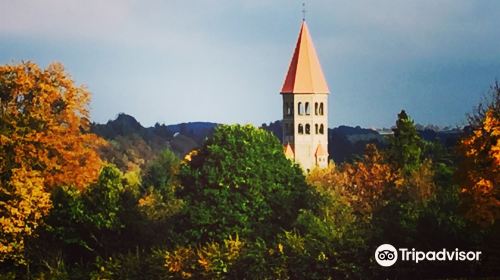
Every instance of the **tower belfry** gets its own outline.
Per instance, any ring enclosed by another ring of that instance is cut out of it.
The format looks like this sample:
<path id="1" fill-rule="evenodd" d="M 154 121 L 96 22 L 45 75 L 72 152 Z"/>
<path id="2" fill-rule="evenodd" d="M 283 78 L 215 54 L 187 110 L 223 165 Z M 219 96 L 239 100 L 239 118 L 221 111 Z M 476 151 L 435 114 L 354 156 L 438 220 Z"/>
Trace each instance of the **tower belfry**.
<path id="1" fill-rule="evenodd" d="M 285 146 L 285 155 L 301 165 L 304 170 L 310 170 L 316 166 L 324 167 L 328 166 L 328 99 L 329 89 L 325 79 L 305 20 L 303 19 L 297 42 L 281 92 L 283 103 L 283 143 Z"/>

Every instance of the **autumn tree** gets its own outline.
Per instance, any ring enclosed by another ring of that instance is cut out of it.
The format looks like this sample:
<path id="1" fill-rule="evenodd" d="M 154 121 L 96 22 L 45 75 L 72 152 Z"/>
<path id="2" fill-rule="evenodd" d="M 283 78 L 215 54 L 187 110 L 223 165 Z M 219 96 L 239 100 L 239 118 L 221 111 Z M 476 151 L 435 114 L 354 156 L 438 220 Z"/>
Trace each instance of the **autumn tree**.
<path id="1" fill-rule="evenodd" d="M 500 180 L 500 87 L 497 81 L 491 89 L 491 96 L 490 100 L 480 104 L 472 115 L 469 116 L 469 125 L 472 130 L 470 134 L 463 138 L 460 143 L 460 149 L 463 159 L 460 168 L 457 173 L 462 183 L 461 187 L 464 200 L 464 205 L 466 209 L 466 216 L 470 219 L 484 226 L 491 225 L 500 218 L 500 188 L 499 184 Z"/>
<path id="2" fill-rule="evenodd" d="M 33 63 L 27 62 L 21 64 L 0 66 L 0 228 L 0 261 L 10 257 L 19 259 L 24 247 L 24 237 L 30 235 L 50 208 L 50 203 L 48 191 L 56 185 L 73 185 L 79 188 L 83 188 L 96 179 L 102 162 L 95 150 L 104 141 L 92 134 L 86 133 L 89 128 L 89 117 L 88 104 L 91 96 L 85 88 L 75 86 L 61 64 L 51 64 L 44 70 Z"/>
<path id="3" fill-rule="evenodd" d="M 491 85 L 488 93 L 478 105 L 474 107 L 472 112 L 467 115 L 467 119 L 468 123 L 472 128 L 476 128 L 481 127 L 486 117 L 488 111 L 492 111 L 498 116 L 500 109 L 500 85 L 498 81 L 494 81 L 496 82 L 492 85 Z"/>
<path id="4" fill-rule="evenodd" d="M 323 191 L 330 189 L 330 191 L 336 192 L 346 198 L 355 211 L 361 214 L 370 216 L 373 211 L 378 209 L 384 205 L 387 193 L 396 191 L 396 187 L 402 184 L 401 178 L 386 161 L 383 153 L 380 152 L 374 144 L 368 144 L 362 158 L 352 163 L 345 163 L 337 167 L 331 163 L 327 169 L 314 169 L 308 176 L 308 182 Z"/>

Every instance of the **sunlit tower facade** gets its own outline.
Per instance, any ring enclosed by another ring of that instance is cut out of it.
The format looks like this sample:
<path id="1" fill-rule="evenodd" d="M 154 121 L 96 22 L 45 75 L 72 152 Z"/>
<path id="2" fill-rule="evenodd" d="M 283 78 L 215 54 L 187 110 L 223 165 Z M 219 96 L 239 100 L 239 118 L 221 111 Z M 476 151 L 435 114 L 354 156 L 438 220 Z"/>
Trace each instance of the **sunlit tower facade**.
<path id="1" fill-rule="evenodd" d="M 286 156 L 296 162 L 307 172 L 315 167 L 325 168 L 328 164 L 328 103 L 329 89 L 323 74 L 319 60 L 305 20 L 303 20 L 296 45 L 281 92 L 283 103 L 283 119 L 282 123 L 283 135 L 283 142 Z"/>

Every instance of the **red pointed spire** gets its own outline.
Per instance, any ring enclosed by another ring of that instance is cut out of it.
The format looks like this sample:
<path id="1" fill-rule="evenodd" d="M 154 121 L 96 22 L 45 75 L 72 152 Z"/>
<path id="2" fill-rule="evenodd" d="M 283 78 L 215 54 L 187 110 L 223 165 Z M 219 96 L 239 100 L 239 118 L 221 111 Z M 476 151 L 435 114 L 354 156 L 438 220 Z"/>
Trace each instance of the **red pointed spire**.
<path id="1" fill-rule="evenodd" d="M 306 22 L 303 21 L 296 46 L 281 92 L 283 94 L 292 93 L 330 93 L 325 79 L 311 38 L 309 32 Z"/>

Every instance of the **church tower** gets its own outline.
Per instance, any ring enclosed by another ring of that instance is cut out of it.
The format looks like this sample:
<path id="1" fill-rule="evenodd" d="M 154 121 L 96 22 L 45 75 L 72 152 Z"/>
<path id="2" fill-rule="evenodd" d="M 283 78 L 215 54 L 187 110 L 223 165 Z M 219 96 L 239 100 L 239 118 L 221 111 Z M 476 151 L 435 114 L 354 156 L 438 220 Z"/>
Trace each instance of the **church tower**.
<path id="1" fill-rule="evenodd" d="M 328 98 L 329 90 L 325 79 L 305 20 L 303 20 L 295 49 L 293 55 L 281 92 L 283 103 L 283 143 L 285 146 L 285 154 L 289 158 L 300 164 L 303 169 L 307 171 L 312 170 L 315 166 L 324 167 L 328 166 Z"/>

